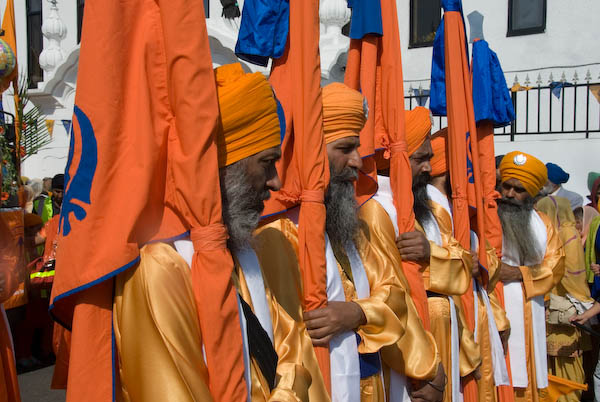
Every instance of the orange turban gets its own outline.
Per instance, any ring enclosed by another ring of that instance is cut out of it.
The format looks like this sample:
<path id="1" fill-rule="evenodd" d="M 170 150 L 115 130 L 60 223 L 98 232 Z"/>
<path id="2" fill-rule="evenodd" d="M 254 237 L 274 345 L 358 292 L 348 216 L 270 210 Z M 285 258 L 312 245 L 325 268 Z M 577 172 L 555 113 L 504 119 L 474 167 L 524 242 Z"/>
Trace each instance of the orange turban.
<path id="1" fill-rule="evenodd" d="M 363 95 L 358 92 L 341 83 L 335 82 L 325 86 L 322 90 L 323 116 L 323 126 L 325 141 L 328 144 L 339 139 L 352 136 L 358 136 L 366 122 L 366 116 Z"/>
<path id="2" fill-rule="evenodd" d="M 514 151 L 506 154 L 499 165 L 502 183 L 511 178 L 519 180 L 530 196 L 535 197 L 540 191 L 547 181 L 547 168 L 540 160 L 528 154 L 518 151 Z"/>
<path id="3" fill-rule="evenodd" d="M 414 109 L 406 112 L 405 117 L 406 138 L 408 154 L 410 156 L 422 145 L 429 136 L 432 126 L 430 116 L 430 111 L 426 108 L 419 106 Z"/>
<path id="4" fill-rule="evenodd" d="M 217 134 L 217 142 L 219 167 L 227 166 L 264 150 L 277 146 L 281 144 L 281 130 L 276 101 L 271 87 L 264 75 L 260 73 L 245 74 L 239 62 L 222 66 L 215 69 L 215 74 L 220 114 L 220 128 Z"/>
<path id="5" fill-rule="evenodd" d="M 438 176 L 444 174 L 448 171 L 447 162 L 447 133 L 449 129 L 445 128 L 432 135 L 431 139 L 431 143 L 433 154 L 433 156 L 430 162 L 431 166 L 431 176 Z"/>

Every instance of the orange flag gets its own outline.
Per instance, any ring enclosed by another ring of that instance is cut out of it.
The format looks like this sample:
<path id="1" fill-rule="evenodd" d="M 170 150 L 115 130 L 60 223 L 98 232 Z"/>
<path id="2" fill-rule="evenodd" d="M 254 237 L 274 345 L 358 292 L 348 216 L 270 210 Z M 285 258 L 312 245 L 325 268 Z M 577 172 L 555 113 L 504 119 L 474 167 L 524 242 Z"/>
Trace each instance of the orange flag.
<path id="1" fill-rule="evenodd" d="M 118 383 L 112 321 L 113 277 L 128 269 L 134 269 L 139 260 L 139 249 L 150 240 L 179 235 L 189 230 L 195 251 L 192 267 L 192 277 L 208 370 L 209 387 L 215 401 L 245 401 L 248 397 L 243 364 L 242 341 L 235 288 L 231 282 L 233 261 L 226 247 L 226 230 L 222 224 L 217 155 L 214 136 L 219 114 L 203 5 L 201 0 L 157 0 L 150 6 L 141 0 L 118 2 L 88 0 L 85 11 L 71 142 L 65 176 L 65 193 L 61 214 L 51 312 L 58 321 L 72 330 L 67 401 L 113 401 Z M 118 47 L 105 47 L 107 34 Z"/>
<path id="2" fill-rule="evenodd" d="M 375 149 L 376 83 L 379 42 L 379 37 L 368 33 L 361 39 L 351 39 L 344 80 L 347 86 L 361 92 L 365 96 L 368 106 L 368 118 L 360 134 L 360 143 L 359 152 L 364 162 L 356 186 L 356 196 L 360 206 L 371 198 L 377 190 L 377 170 L 374 157 Z"/>
<path id="3" fill-rule="evenodd" d="M 286 121 L 286 134 L 282 147 L 282 156 L 278 169 L 282 183 L 282 189 L 274 194 L 266 204 L 265 215 L 276 213 L 300 203 L 299 230 L 299 261 L 302 277 L 304 297 L 304 309 L 308 311 L 327 306 L 325 251 L 325 223 L 326 213 L 324 203 L 325 190 L 329 181 L 329 173 L 322 124 L 321 78 L 319 50 L 319 0 L 290 0 L 290 26 L 288 40 L 284 54 L 280 59 L 275 60 L 270 79 L 276 94 L 282 105 Z M 329 357 L 329 350 L 325 347 L 314 347 L 324 381 L 330 393 L 331 387 Z"/>
<path id="4" fill-rule="evenodd" d="M 391 154 L 390 167 L 390 178 L 394 201 L 397 212 L 399 233 L 414 231 L 414 220 L 412 186 L 412 176 L 405 137 L 404 96 L 401 51 L 396 4 L 395 0 L 381 0 L 383 30 L 384 34 L 381 39 L 380 54 L 379 58 L 380 62 L 381 112 L 382 122 L 388 135 Z M 427 300 L 420 264 L 408 261 L 403 261 L 403 269 L 411 290 L 411 295 L 425 328 L 429 331 L 429 318 Z"/>
<path id="5" fill-rule="evenodd" d="M 588 388 L 587 384 L 583 384 L 572 381 L 549 374 L 548 377 L 549 382 L 549 386 L 544 390 L 540 394 L 540 402 L 556 402 L 560 397 L 571 393 L 578 390 L 586 391 Z"/>

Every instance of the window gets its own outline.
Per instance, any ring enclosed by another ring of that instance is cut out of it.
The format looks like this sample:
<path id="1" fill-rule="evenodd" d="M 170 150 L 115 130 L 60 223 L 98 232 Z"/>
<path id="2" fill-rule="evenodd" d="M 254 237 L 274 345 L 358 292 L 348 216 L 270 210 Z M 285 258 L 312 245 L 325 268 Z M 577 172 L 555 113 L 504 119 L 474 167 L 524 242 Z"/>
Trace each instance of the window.
<path id="1" fill-rule="evenodd" d="M 441 9 L 440 0 L 411 0 L 410 5 L 410 34 L 409 47 L 414 48 L 432 46 L 435 36 L 436 31 L 441 21 Z"/>
<path id="2" fill-rule="evenodd" d="M 208 18 L 209 18 L 210 15 L 209 10 L 209 0 L 204 0 L 204 5 L 205 17 Z"/>
<path id="3" fill-rule="evenodd" d="M 509 0 L 508 27 L 508 31 L 507 36 L 515 36 L 542 33 L 545 31 L 546 23 L 546 12 L 547 0 Z"/>
<path id="4" fill-rule="evenodd" d="M 82 25 L 83 20 L 84 8 L 85 0 L 76 0 L 77 2 L 77 43 L 80 43 L 81 39 Z"/>
<path id="5" fill-rule="evenodd" d="M 27 41 L 28 51 L 27 58 L 28 70 L 29 88 L 36 88 L 38 83 L 39 82 L 43 81 L 43 71 L 40 66 L 39 61 L 39 57 L 43 49 L 42 20 L 42 0 L 26 0 L 27 26 Z"/>

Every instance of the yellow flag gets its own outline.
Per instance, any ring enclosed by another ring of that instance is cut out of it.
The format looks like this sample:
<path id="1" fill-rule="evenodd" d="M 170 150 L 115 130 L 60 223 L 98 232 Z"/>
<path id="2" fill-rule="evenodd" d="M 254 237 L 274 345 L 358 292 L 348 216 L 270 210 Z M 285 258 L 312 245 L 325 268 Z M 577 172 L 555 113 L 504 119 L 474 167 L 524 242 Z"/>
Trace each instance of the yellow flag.
<path id="1" fill-rule="evenodd" d="M 47 120 L 49 119 L 45 120 L 46 127 L 51 138 L 52 138 L 54 125 L 55 120 Z"/>

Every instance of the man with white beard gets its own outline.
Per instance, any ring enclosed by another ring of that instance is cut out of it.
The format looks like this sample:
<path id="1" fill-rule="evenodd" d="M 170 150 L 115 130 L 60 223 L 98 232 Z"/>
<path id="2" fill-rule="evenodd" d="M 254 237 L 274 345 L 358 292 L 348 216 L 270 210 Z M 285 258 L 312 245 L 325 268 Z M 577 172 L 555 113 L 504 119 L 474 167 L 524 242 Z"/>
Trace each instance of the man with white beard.
<path id="1" fill-rule="evenodd" d="M 500 279 L 504 284 L 504 291 L 507 315 L 511 325 L 511 334 L 508 342 L 513 384 L 516 401 L 539 401 L 539 389 L 548 387 L 548 373 L 547 368 L 544 297 L 561 279 L 564 273 L 564 250 L 557 231 L 548 217 L 534 209 L 534 199 L 547 181 L 547 170 L 545 165 L 535 157 L 515 150 L 505 156 L 500 165 L 502 198 L 498 200 L 498 209 L 503 231 L 503 254 L 500 270 Z"/>

